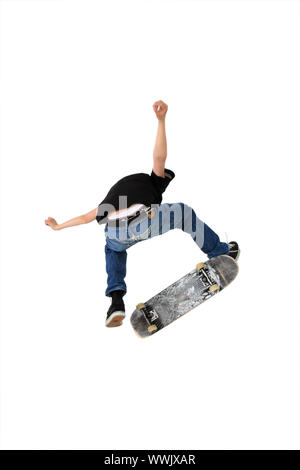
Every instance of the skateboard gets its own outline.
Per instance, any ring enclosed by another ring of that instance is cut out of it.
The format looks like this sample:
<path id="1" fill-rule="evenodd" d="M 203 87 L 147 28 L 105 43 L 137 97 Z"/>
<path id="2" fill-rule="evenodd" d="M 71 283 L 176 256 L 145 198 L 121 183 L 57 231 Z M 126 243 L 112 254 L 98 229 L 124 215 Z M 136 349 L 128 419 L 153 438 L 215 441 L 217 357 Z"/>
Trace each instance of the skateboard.
<path id="1" fill-rule="evenodd" d="M 227 255 L 221 255 L 204 262 L 198 263 L 194 269 L 162 291 L 148 300 L 147 302 L 138 304 L 135 309 L 130 318 L 131 324 L 138 336 L 143 337 L 151 336 L 205 301 L 218 293 L 234 280 L 238 273 L 238 266 L 235 260 L 231 257 Z"/>

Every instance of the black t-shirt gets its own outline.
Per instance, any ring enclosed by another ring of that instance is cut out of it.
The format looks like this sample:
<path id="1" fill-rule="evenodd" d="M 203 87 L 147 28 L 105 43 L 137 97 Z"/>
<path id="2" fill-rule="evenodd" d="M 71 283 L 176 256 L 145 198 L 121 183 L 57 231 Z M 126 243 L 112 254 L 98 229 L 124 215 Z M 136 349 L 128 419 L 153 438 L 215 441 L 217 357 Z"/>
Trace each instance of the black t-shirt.
<path id="1" fill-rule="evenodd" d="M 144 173 L 139 173 L 127 176 L 118 181 L 109 191 L 104 200 L 99 204 L 96 219 L 99 224 L 107 223 L 107 216 L 112 212 L 129 207 L 134 204 L 142 204 L 149 207 L 152 204 L 160 204 L 162 200 L 162 194 L 165 190 L 170 182 L 175 176 L 174 172 L 168 169 L 165 169 L 165 177 L 159 177 L 152 171 L 151 175 Z M 121 195 L 122 200 L 118 199 Z"/>

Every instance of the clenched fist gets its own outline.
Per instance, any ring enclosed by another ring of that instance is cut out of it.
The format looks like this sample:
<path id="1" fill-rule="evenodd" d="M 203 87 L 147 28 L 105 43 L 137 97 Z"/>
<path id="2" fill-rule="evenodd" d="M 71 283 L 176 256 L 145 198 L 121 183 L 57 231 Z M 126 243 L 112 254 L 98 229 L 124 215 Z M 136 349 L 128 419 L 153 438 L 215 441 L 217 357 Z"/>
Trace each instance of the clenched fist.
<path id="1" fill-rule="evenodd" d="M 159 121 L 164 119 L 168 109 L 168 105 L 161 100 L 154 102 L 153 107 L 154 111 Z"/>
<path id="2" fill-rule="evenodd" d="M 45 220 L 45 224 L 49 226 L 54 230 L 58 230 L 58 225 L 55 219 L 51 217 L 47 217 L 49 218 Z"/>

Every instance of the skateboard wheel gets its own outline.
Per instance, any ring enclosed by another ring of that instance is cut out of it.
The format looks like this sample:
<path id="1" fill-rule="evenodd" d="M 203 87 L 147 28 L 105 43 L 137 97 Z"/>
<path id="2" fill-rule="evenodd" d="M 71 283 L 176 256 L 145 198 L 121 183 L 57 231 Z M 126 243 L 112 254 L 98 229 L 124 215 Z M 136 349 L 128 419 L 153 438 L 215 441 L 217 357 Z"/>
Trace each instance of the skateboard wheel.
<path id="1" fill-rule="evenodd" d="M 150 325 L 148 328 L 148 332 L 151 334 L 155 332 L 156 330 L 157 332 L 157 326 L 155 325 Z"/>
<path id="2" fill-rule="evenodd" d="M 136 309 L 139 310 L 143 310 L 141 309 L 145 308 L 145 304 L 144 303 L 140 303 L 136 305 Z"/>
<path id="3" fill-rule="evenodd" d="M 201 262 L 196 265 L 196 270 L 199 271 L 205 267 L 205 263 Z"/>
<path id="4" fill-rule="evenodd" d="M 210 286 L 209 291 L 212 293 L 216 292 L 220 289 L 219 288 L 218 284 L 214 284 Z"/>

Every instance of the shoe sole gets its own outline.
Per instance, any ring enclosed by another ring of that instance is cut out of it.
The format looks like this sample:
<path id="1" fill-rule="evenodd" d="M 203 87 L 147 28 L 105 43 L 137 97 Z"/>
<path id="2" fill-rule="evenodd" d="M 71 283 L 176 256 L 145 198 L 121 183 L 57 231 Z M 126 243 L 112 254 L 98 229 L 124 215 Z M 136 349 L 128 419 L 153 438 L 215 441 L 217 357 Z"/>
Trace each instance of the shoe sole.
<path id="1" fill-rule="evenodd" d="M 107 327 L 114 327 L 121 326 L 124 318 L 125 318 L 125 314 L 122 312 L 114 312 L 109 318 L 106 322 L 105 325 Z"/>

